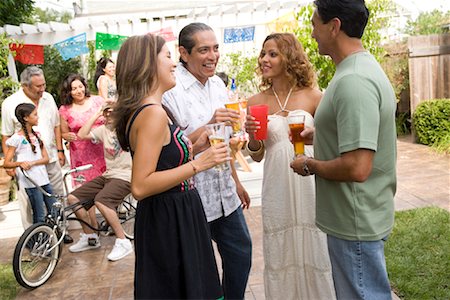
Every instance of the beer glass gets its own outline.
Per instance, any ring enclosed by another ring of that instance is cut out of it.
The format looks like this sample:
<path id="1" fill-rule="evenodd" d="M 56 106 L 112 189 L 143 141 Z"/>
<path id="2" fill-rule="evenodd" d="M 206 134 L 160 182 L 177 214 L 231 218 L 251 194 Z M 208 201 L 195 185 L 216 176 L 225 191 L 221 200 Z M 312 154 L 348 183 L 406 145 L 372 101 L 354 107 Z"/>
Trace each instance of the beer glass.
<path id="1" fill-rule="evenodd" d="M 291 140 L 294 146 L 294 148 L 295 156 L 304 154 L 304 139 L 301 135 L 301 133 L 304 129 L 305 116 L 300 114 L 291 114 L 287 116 L 288 123 L 291 135 Z"/>
<path id="2" fill-rule="evenodd" d="M 206 124 L 206 131 L 208 135 L 209 141 L 212 147 L 220 143 L 225 142 L 226 138 L 226 123 L 222 122 L 220 123 Z M 216 170 L 221 171 L 225 169 L 226 167 L 226 163 L 221 163 L 223 164 L 217 165 L 215 166 Z"/>
<path id="3" fill-rule="evenodd" d="M 233 136 L 240 136 L 242 133 L 242 127 L 240 118 L 233 120 L 232 124 Z M 240 115 L 241 111 L 240 104 L 239 100 L 234 102 L 230 102 L 225 104 L 225 107 L 228 109 L 233 110 L 239 113 Z"/>

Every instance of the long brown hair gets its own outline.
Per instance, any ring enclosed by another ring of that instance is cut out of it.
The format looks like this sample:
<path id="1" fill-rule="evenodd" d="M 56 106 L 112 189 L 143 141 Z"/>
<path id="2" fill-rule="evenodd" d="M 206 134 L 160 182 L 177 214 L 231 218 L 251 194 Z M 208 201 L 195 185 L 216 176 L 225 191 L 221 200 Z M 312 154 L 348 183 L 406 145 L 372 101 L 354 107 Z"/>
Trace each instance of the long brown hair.
<path id="1" fill-rule="evenodd" d="M 15 115 L 17 119 L 21 125 L 28 143 L 29 142 L 33 152 L 36 153 L 36 148 L 34 144 L 32 143 L 26 124 L 27 126 L 27 121 L 24 119 L 27 117 L 36 109 L 35 105 L 34 105 L 30 103 L 22 103 L 17 106 L 15 110 Z M 39 143 L 40 148 L 42 149 L 43 145 L 42 141 L 32 128 L 31 127 L 31 132 L 37 139 Z"/>
<path id="2" fill-rule="evenodd" d="M 285 74 L 291 83 L 301 88 L 304 87 L 313 87 L 317 86 L 316 76 L 312 66 L 302 46 L 293 34 L 289 33 L 274 33 L 267 36 L 263 43 L 263 47 L 268 40 L 274 40 L 278 48 Z M 260 60 L 258 58 L 258 63 L 257 74 L 261 76 L 261 80 L 260 89 L 268 88 L 272 86 L 271 78 L 269 79 L 262 77 Z"/>
<path id="3" fill-rule="evenodd" d="M 113 113 L 114 125 L 120 145 L 124 150 L 129 151 L 129 144 L 126 135 L 126 130 L 128 121 L 132 113 L 141 106 L 142 99 L 146 98 L 158 84 L 157 71 L 157 57 L 166 41 L 161 37 L 150 34 L 145 35 L 135 36 L 130 37 L 124 42 L 119 51 L 116 66 L 116 78 L 118 95 L 118 99 Z"/>

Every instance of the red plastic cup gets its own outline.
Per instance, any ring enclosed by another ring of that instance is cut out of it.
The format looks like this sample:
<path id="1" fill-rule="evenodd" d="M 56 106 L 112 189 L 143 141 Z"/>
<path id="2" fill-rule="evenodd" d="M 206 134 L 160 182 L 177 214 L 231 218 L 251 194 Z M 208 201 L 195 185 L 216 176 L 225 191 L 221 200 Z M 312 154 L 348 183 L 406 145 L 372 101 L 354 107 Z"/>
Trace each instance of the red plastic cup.
<path id="1" fill-rule="evenodd" d="M 255 141 L 256 140 L 265 140 L 267 137 L 267 132 L 268 110 L 268 105 L 253 105 L 255 106 L 250 106 L 249 109 L 250 115 L 252 115 L 256 120 L 260 122 L 260 127 L 254 134 Z"/>

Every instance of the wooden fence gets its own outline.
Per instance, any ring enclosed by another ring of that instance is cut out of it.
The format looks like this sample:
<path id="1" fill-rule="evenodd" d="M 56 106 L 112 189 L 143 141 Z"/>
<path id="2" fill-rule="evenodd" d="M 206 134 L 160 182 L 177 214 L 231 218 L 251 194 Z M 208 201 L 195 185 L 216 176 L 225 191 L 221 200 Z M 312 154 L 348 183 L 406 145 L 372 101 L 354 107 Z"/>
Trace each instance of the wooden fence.
<path id="1" fill-rule="evenodd" d="M 450 34 L 441 34 L 439 35 L 415 36 L 408 38 L 409 58 L 410 99 L 411 114 L 420 102 L 424 100 L 443 98 L 450 98 Z"/>

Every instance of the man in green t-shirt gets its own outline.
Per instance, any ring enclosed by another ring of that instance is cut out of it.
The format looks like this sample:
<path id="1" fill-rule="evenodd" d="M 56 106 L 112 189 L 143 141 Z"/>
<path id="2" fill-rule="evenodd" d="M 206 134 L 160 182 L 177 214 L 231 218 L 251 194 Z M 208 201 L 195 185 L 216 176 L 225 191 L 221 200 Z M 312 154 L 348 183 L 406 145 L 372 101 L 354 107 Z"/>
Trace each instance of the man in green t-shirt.
<path id="1" fill-rule="evenodd" d="M 395 119 L 396 99 L 391 85 L 376 59 L 362 47 L 361 38 L 368 20 L 369 12 L 363 0 L 315 0 L 316 8 L 312 18 L 313 28 L 312 36 L 318 43 L 319 53 L 331 57 L 336 66 L 336 73 L 328 86 L 315 115 L 315 129 L 306 129 L 303 134 L 305 138 L 311 141 L 314 133 L 314 145 L 315 159 L 300 155 L 291 165 L 295 172 L 303 176 L 316 174 L 316 225 L 328 235 L 328 245 L 337 295 L 337 299 L 391 299 L 391 292 L 386 270 L 384 254 L 384 242 L 393 228 L 394 218 L 394 205 L 393 201 L 396 188 L 396 142 Z"/>

